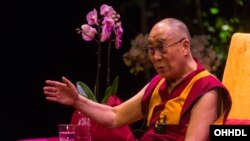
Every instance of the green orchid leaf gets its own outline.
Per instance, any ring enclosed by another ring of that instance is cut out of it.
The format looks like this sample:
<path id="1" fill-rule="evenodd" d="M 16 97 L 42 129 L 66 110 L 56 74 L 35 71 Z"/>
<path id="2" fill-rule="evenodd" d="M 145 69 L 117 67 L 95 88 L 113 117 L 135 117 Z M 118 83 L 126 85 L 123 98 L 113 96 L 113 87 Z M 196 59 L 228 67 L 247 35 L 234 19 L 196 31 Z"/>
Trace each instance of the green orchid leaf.
<path id="1" fill-rule="evenodd" d="M 87 97 L 88 97 L 84 90 L 80 84 L 82 82 L 76 82 L 76 86 L 78 91 L 82 96 Z"/>
<path id="2" fill-rule="evenodd" d="M 89 87 L 84 83 L 80 81 L 77 81 L 76 84 L 78 92 L 83 96 L 88 98 L 88 99 L 92 100 L 96 102 L 97 101 L 95 96 Z"/>
<path id="3" fill-rule="evenodd" d="M 111 91 L 112 95 L 116 94 L 118 89 L 119 76 L 116 76 L 116 77 L 111 86 Z"/>
<path id="4" fill-rule="evenodd" d="M 111 94 L 111 87 L 110 86 L 106 89 L 104 97 L 101 102 L 102 104 L 103 102 L 103 104 L 107 102 L 108 98 Z"/>
<path id="5" fill-rule="evenodd" d="M 118 88 L 119 76 L 116 76 L 115 80 L 113 81 L 112 85 L 107 88 L 103 99 L 101 102 L 102 103 L 106 103 L 109 97 L 109 96 L 114 95 L 117 93 Z"/>

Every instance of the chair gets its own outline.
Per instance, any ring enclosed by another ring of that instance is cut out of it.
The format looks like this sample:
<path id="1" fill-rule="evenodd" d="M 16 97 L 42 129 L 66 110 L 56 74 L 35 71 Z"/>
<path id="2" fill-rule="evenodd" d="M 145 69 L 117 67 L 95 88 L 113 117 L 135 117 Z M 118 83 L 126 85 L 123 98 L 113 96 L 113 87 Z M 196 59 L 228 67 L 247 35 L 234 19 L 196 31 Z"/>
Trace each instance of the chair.
<path id="1" fill-rule="evenodd" d="M 232 99 L 232 107 L 227 119 L 226 124 L 250 124 L 250 62 L 249 64 L 250 58 L 250 33 L 234 33 L 231 39 L 231 41 L 227 59 L 222 81 L 223 83 L 228 89 L 231 95 Z"/>

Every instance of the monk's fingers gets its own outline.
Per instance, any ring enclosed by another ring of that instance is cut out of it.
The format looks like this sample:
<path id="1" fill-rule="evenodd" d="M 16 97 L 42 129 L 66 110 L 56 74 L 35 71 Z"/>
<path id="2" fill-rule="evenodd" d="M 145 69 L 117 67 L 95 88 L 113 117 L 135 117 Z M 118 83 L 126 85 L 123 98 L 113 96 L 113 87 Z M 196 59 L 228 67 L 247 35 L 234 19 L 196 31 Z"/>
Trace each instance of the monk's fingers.
<path id="1" fill-rule="evenodd" d="M 45 89 L 44 94 L 50 97 L 57 97 L 57 93 L 48 91 L 46 91 Z"/>
<path id="2" fill-rule="evenodd" d="M 66 77 L 62 77 L 62 80 L 68 87 L 73 88 L 75 87 L 73 83 L 68 79 Z"/>
<path id="3" fill-rule="evenodd" d="M 57 88 L 56 87 L 46 86 L 42 89 L 45 91 L 52 92 L 57 92 Z"/>
<path id="4" fill-rule="evenodd" d="M 66 84 L 56 81 L 51 80 L 47 80 L 44 82 L 48 85 L 55 86 L 55 87 L 66 86 Z"/>
<path id="5" fill-rule="evenodd" d="M 51 101 L 57 102 L 57 100 L 58 102 L 57 97 L 46 97 L 46 100 Z"/>

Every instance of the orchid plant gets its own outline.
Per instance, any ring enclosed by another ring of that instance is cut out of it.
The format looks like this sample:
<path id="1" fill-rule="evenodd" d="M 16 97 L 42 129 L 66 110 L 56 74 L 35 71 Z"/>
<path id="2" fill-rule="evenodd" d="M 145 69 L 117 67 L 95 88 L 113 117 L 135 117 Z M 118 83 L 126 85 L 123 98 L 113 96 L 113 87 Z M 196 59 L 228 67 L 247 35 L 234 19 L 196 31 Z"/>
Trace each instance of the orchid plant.
<path id="1" fill-rule="evenodd" d="M 105 103 L 110 95 L 112 95 L 116 94 L 118 87 L 118 81 L 119 77 L 117 76 L 113 82 L 111 86 L 110 83 L 110 66 L 111 46 L 115 44 L 115 48 L 118 49 L 122 46 L 122 42 L 121 38 L 123 33 L 123 29 L 121 25 L 120 16 L 113 8 L 114 7 L 104 4 L 100 6 L 100 13 L 98 14 L 96 9 L 95 8 L 87 14 L 86 18 L 88 23 L 81 25 L 81 28 L 77 28 L 76 30 L 79 35 L 80 33 L 84 41 L 96 41 L 97 43 L 97 64 L 96 77 L 94 89 L 93 93 L 90 88 L 84 83 L 80 81 L 76 81 L 77 88 L 80 94 L 94 101 L 98 101 L 99 89 L 99 84 L 101 65 L 101 52 L 102 47 L 101 47 L 103 42 L 109 42 L 108 46 L 107 65 L 106 85 L 106 89 L 103 100 L 100 102 Z"/>

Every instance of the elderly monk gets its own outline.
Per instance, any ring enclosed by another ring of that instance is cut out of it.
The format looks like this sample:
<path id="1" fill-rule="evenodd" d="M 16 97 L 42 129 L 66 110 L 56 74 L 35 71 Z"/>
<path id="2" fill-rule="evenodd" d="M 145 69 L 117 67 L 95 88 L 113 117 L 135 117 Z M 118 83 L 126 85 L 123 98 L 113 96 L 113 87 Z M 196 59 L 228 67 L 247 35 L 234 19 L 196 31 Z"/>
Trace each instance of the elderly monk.
<path id="1" fill-rule="evenodd" d="M 43 90 L 47 100 L 57 102 L 63 104 L 72 106 L 98 123 L 111 128 L 115 128 L 130 124 L 142 119 L 146 119 L 147 123 L 147 128 L 144 134 L 137 140 L 146 141 L 150 141 L 154 140 L 161 141 L 205 141 L 209 140 L 209 133 L 210 125 L 215 124 L 224 124 L 231 107 L 231 98 L 225 86 L 214 76 L 204 69 L 201 63 L 192 56 L 190 46 L 190 34 L 188 28 L 182 21 L 171 18 L 166 18 L 155 24 L 150 32 L 148 38 L 149 46 L 145 49 L 158 74 L 134 96 L 118 106 L 112 107 L 94 102 L 80 95 L 72 82 L 63 76 L 62 81 L 46 80 L 46 85 Z"/>

